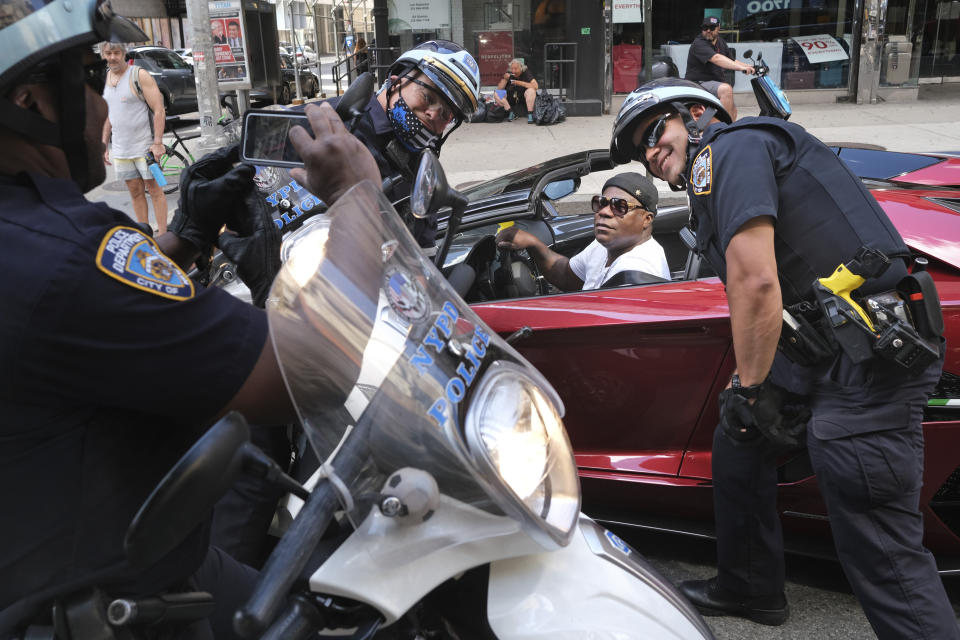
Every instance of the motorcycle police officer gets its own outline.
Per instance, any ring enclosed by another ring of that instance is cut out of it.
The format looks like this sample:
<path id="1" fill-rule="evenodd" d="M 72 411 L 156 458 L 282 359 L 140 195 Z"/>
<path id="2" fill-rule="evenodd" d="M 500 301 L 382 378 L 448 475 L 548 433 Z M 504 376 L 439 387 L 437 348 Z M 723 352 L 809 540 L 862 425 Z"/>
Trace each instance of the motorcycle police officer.
<path id="1" fill-rule="evenodd" d="M 783 540 L 776 505 L 776 447 L 797 442 L 806 423 L 806 444 L 830 518 L 837 553 L 851 586 L 879 638 L 960 638 L 956 620 L 931 555 L 922 545 L 923 528 L 919 507 L 923 460 L 922 411 L 942 371 L 943 346 L 939 334 L 928 336 L 933 347 L 932 363 L 917 373 L 878 356 L 858 362 L 839 347 L 807 362 L 792 362 L 778 351 L 784 309 L 805 302 L 815 306 L 814 280 L 830 274 L 864 248 L 882 253 L 891 263 L 881 276 L 868 279 L 857 292 L 866 295 L 893 290 L 906 274 L 909 251 L 891 222 L 857 177 L 828 148 L 797 125 L 769 117 L 744 118 L 734 123 L 716 98 L 690 81 L 664 78 L 641 86 L 627 97 L 614 123 L 610 153 L 620 164 L 636 159 L 676 190 L 686 187 L 698 249 L 726 284 L 737 370 L 720 399 L 720 422 L 712 442 L 718 573 L 714 579 L 683 582 L 679 588 L 704 614 L 742 616 L 763 624 L 780 625 L 789 617 L 784 590 Z M 805 408 L 790 415 L 780 407 L 788 392 L 806 395 Z"/>
<path id="2" fill-rule="evenodd" d="M 123 553 L 123 537 L 132 517 L 154 486 L 213 419 L 233 409 L 262 424 L 280 424 L 295 418 L 268 335 L 265 312 L 215 289 L 198 289 L 183 270 L 217 241 L 220 228 L 257 230 L 245 216 L 244 198 L 252 189 L 253 167 L 234 166 L 238 149 L 226 149 L 199 160 L 182 178 L 180 208 L 167 233 L 155 239 L 125 214 L 82 197 L 105 178 L 101 132 L 108 111 L 101 95 L 106 71 L 91 45 L 102 40 L 134 42 L 147 40 L 141 29 L 114 13 L 108 0 L 54 0 L 44 3 L 2 0 L 0 15 L 0 209 L 0 294 L 5 302 L 0 337 L 0 507 L 5 516 L 0 541 L 0 638 L 50 615 L 49 602 L 92 584 L 117 594 L 153 594 L 179 587 L 190 574 L 218 600 L 212 624 L 219 637 L 229 637 L 230 618 L 253 574 L 207 545 L 207 527 L 202 524 L 161 561 L 145 569 L 130 566 Z M 298 149 L 311 169 L 299 177 L 329 203 L 359 179 L 379 180 L 374 161 L 329 107 L 307 110 L 317 141 L 298 129 Z"/>

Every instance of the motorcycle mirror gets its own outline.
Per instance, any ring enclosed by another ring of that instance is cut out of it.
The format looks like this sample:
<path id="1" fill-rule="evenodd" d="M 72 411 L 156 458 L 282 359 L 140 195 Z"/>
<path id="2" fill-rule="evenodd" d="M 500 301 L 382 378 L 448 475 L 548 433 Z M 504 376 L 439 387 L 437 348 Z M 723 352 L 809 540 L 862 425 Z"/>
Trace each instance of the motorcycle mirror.
<path id="1" fill-rule="evenodd" d="M 762 52 L 758 51 L 756 61 L 759 63 L 762 59 Z"/>
<path id="2" fill-rule="evenodd" d="M 246 420 L 239 413 L 231 412 L 215 424 L 202 436 L 164 477 L 143 504 L 128 528 L 124 541 L 124 549 L 128 559 L 134 566 L 143 567 L 154 564 L 175 548 L 202 520 L 232 485 L 242 471 L 244 459 L 242 451 L 249 438 L 249 430 Z"/>
<path id="3" fill-rule="evenodd" d="M 445 176 L 434 153 L 426 149 L 421 155 L 421 159 L 410 200 L 412 214 L 417 218 L 425 218 L 434 213 L 442 206 L 434 201 L 448 189 Z"/>
<path id="4" fill-rule="evenodd" d="M 363 110 L 374 94 L 376 79 L 372 72 L 363 72 L 349 86 L 340 99 L 335 109 L 339 117 L 345 122 L 355 119 L 362 114 Z M 348 126 L 352 131 L 352 126 Z"/>
<path id="5" fill-rule="evenodd" d="M 752 58 L 753 53 L 752 49 L 747 49 L 743 54 L 744 58 Z"/>

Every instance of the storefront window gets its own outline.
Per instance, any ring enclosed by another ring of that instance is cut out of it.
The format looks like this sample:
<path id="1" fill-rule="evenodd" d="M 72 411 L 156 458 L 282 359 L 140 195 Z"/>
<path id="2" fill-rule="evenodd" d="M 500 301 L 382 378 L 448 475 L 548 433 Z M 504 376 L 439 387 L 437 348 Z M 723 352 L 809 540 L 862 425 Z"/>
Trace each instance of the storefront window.
<path id="1" fill-rule="evenodd" d="M 455 40 L 451 33 L 451 0 L 388 0 L 388 21 L 390 37 L 389 46 L 400 52 L 409 50 L 419 43 L 434 39 Z"/>
<path id="2" fill-rule="evenodd" d="M 732 49 L 737 59 L 748 62 L 742 55 L 746 50 L 761 52 L 764 60 L 770 68 L 770 77 L 784 89 L 838 89 L 846 87 L 849 81 L 849 57 L 855 0 L 712 0 L 678 3 L 671 0 L 653 0 L 653 27 L 654 45 L 676 62 L 681 78 L 685 73 L 689 45 L 700 33 L 700 25 L 705 16 L 714 16 L 720 19 L 720 35 Z M 727 77 L 736 92 L 751 92 L 749 76 L 730 72 Z"/>
<path id="3" fill-rule="evenodd" d="M 927 0 L 924 20 L 922 26 L 922 38 L 919 76 L 927 78 L 942 78 L 956 81 L 960 79 L 960 0 L 945 1 L 937 0 Z"/>

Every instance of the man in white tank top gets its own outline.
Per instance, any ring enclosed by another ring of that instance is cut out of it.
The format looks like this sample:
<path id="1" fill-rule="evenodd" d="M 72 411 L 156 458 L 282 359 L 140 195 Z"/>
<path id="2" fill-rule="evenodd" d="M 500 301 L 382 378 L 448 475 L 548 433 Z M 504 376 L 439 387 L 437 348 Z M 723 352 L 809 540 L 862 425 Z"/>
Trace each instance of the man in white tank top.
<path id="1" fill-rule="evenodd" d="M 103 141 L 107 149 L 104 153 L 104 164 L 111 165 L 111 156 L 118 178 L 125 181 L 131 196 L 134 214 L 138 222 L 148 223 L 148 208 L 145 191 L 149 191 L 159 234 L 165 233 L 167 225 L 167 204 L 163 189 L 154 179 L 147 166 L 146 155 L 149 150 L 158 161 L 164 155 L 162 138 L 165 124 L 165 112 L 163 98 L 154 78 L 143 69 L 137 68 L 143 99 L 137 94 L 131 76 L 135 68 L 126 64 L 124 44 L 106 42 L 101 44 L 101 55 L 106 60 L 108 71 L 103 97 L 108 104 L 109 114 L 104 126 Z"/>

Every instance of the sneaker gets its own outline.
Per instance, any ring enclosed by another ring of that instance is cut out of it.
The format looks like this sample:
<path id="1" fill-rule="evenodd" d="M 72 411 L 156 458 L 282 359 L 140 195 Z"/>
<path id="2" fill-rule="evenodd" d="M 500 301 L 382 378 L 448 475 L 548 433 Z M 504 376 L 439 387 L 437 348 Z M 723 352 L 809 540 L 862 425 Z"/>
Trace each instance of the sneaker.
<path id="1" fill-rule="evenodd" d="M 527 119 L 527 124 L 535 124 L 535 122 L 532 114 L 528 114 Z"/>
<path id="2" fill-rule="evenodd" d="M 516 114 L 512 112 L 510 112 L 507 119 L 510 122 L 514 121 L 516 118 Z"/>
<path id="3" fill-rule="evenodd" d="M 789 616 L 789 607 L 784 593 L 751 598 L 741 596 L 723 589 L 718 584 L 716 577 L 709 580 L 695 580 L 683 582 L 678 585 L 680 592 L 705 616 L 719 616 L 728 615 L 746 618 L 757 623 L 772 626 L 784 625 Z"/>

